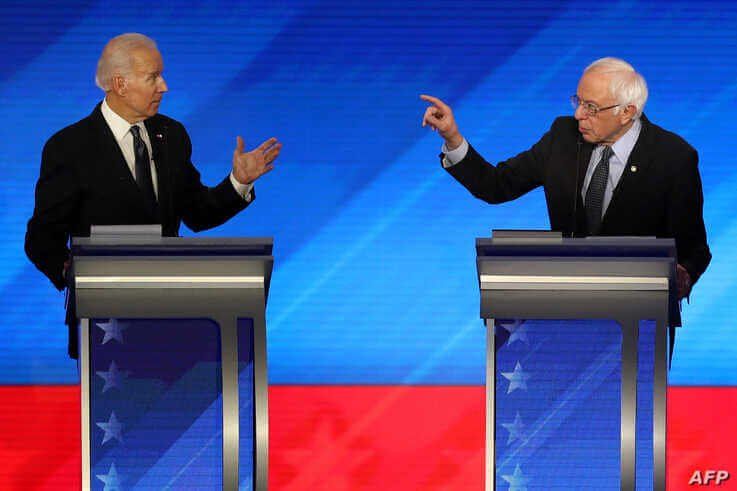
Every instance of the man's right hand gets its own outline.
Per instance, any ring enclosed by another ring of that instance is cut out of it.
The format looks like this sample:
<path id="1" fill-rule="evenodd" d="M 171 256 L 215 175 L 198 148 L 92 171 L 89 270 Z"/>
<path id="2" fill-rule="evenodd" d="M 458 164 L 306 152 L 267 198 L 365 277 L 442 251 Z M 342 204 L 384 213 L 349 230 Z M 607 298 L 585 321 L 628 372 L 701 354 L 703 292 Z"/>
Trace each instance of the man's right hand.
<path id="1" fill-rule="evenodd" d="M 453 150 L 462 145 L 463 137 L 459 131 L 450 107 L 438 98 L 424 94 L 419 97 L 430 104 L 425 111 L 422 122 L 423 127 L 428 126 L 437 131 L 444 140 L 448 151 Z"/>
<path id="2" fill-rule="evenodd" d="M 62 278 L 66 280 L 66 277 L 69 269 L 71 265 L 71 258 L 69 258 L 63 263 Z"/>
<path id="3" fill-rule="evenodd" d="M 685 297 L 689 296 L 691 289 L 691 278 L 687 270 L 680 264 L 676 264 L 676 280 L 678 291 L 678 299 L 680 300 Z"/>

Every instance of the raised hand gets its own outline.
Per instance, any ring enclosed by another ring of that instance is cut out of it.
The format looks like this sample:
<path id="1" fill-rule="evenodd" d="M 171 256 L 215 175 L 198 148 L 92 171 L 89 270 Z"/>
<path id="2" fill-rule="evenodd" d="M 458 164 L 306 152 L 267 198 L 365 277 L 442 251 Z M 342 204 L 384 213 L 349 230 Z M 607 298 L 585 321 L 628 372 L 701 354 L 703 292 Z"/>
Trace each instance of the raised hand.
<path id="1" fill-rule="evenodd" d="M 279 154 L 283 145 L 275 138 L 270 138 L 254 149 L 248 152 L 244 152 L 245 143 L 239 135 L 237 138 L 237 144 L 233 154 L 233 175 L 237 181 L 243 184 L 250 184 L 264 174 L 272 170 L 274 166 L 272 164 Z"/>
<path id="2" fill-rule="evenodd" d="M 445 141 L 448 150 L 452 150 L 460 146 L 463 141 L 463 137 L 460 133 L 452 112 L 451 108 L 441 100 L 435 97 L 422 94 L 419 98 L 431 104 L 425 111 L 422 122 L 423 127 L 428 126 L 439 133 Z"/>

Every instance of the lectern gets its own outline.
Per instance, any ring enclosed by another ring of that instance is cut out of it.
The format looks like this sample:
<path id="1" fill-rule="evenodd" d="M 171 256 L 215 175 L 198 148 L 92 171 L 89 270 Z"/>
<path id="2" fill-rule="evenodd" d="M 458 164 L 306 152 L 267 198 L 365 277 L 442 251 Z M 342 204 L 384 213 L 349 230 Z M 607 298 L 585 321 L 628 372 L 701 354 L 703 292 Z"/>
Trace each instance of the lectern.
<path id="1" fill-rule="evenodd" d="M 82 489 L 181 489 L 266 490 L 268 439 L 265 307 L 273 263 L 271 239 L 172 238 L 149 236 L 119 230 L 72 240 L 72 289 L 79 321 L 82 422 Z"/>
<path id="2" fill-rule="evenodd" d="M 633 237 L 564 238 L 552 232 L 527 233 L 496 231 L 491 238 L 476 240 L 482 318 L 487 328 L 486 489 L 665 490 L 665 454 L 667 353 L 669 327 L 678 321 L 674 287 L 675 251 L 674 240 Z"/>

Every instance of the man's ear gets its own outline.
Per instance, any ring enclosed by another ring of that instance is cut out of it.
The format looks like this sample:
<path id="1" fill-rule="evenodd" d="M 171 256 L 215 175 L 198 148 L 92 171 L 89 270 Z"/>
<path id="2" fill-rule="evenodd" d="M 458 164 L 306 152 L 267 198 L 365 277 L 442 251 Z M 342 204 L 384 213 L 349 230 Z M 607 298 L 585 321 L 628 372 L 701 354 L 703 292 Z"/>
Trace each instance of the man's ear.
<path id="1" fill-rule="evenodd" d="M 622 124 L 626 124 L 634 120 L 637 112 L 636 108 L 633 104 L 629 104 L 624 107 L 624 110 L 620 114 L 620 119 Z"/>
<path id="2" fill-rule="evenodd" d="M 120 96 L 124 96 L 127 91 L 127 82 L 126 78 L 120 75 L 116 75 L 112 77 L 111 84 L 111 88 L 116 94 Z"/>

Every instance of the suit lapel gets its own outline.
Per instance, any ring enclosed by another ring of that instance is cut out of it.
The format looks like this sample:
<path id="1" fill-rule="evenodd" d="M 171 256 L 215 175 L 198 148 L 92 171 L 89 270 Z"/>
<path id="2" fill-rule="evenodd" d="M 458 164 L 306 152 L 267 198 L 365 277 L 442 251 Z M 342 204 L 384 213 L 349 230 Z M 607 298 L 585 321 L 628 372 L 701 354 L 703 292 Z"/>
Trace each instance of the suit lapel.
<path id="1" fill-rule="evenodd" d="M 143 196 L 116 140 L 110 128 L 102 115 L 99 103 L 91 115 L 94 130 L 97 134 L 93 140 L 98 147 L 99 160 L 106 165 L 111 174 L 112 179 L 119 181 L 126 193 L 130 198 L 128 205 L 140 210 L 153 219 L 158 219 L 149 208 L 143 205 L 144 201 Z"/>
<path id="2" fill-rule="evenodd" d="M 618 204 L 626 194 L 632 190 L 639 188 L 638 184 L 640 179 L 644 174 L 642 172 L 650 162 L 651 158 L 649 149 L 651 149 L 650 139 L 652 135 L 650 123 L 644 115 L 641 116 L 641 127 L 640 134 L 630 155 L 624 169 L 620 179 L 612 194 L 612 198 L 603 218 L 602 228 L 606 225 L 607 218 L 617 215 Z"/>
<path id="3" fill-rule="evenodd" d="M 577 190 L 577 194 L 580 198 L 582 189 L 586 174 L 595 145 L 588 142 L 583 142 L 582 144 L 581 153 L 578 159 L 578 169 L 577 173 L 578 179 L 576 188 Z"/>
<path id="4" fill-rule="evenodd" d="M 97 133 L 96 138 L 93 140 L 98 147 L 98 153 L 101 161 L 109 164 L 109 169 L 117 179 L 125 183 L 131 193 L 139 193 L 138 187 L 119 146 L 111 130 L 102 115 L 99 103 L 91 115 L 94 129 Z"/>
<path id="5" fill-rule="evenodd" d="M 581 196 L 584 181 L 589 164 L 595 145 L 584 141 L 581 145 L 580 153 L 577 158 L 578 162 L 576 190 L 576 217 L 573 218 L 576 221 L 575 230 L 582 231 L 586 229 L 586 223 L 584 201 Z"/>
<path id="6" fill-rule="evenodd" d="M 167 206 L 171 201 L 171 171 L 167 160 L 166 137 L 166 130 L 162 126 L 157 118 L 150 118 L 144 122 L 152 148 L 152 156 L 156 170 L 157 176 L 158 204 L 160 219 L 162 224 L 166 223 L 165 217 L 167 217 L 170 211 Z"/>

